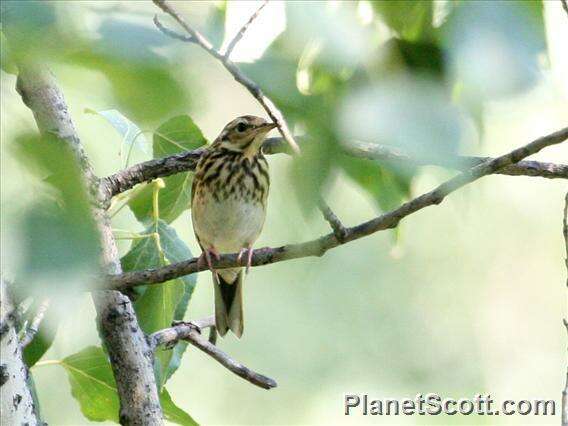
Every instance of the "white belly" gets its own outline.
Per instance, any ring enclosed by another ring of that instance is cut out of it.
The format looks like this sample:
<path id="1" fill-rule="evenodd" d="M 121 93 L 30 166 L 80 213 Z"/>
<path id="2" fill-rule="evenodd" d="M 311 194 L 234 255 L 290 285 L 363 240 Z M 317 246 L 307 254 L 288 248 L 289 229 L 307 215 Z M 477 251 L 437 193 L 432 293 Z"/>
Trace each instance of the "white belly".
<path id="1" fill-rule="evenodd" d="M 193 203 L 192 210 L 192 218 L 194 231 L 205 249 L 213 247 L 220 253 L 233 253 L 254 243 L 260 234 L 265 220 L 265 210 L 260 202 L 245 203 L 236 201 L 232 196 L 225 200 L 216 201 L 212 196 L 207 196 Z"/>

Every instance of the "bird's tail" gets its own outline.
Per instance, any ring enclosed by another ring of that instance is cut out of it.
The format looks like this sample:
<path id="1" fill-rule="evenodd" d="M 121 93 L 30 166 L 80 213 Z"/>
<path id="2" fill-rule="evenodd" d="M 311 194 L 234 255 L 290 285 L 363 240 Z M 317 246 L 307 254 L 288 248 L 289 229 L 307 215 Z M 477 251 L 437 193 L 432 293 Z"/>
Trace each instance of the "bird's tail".
<path id="1" fill-rule="evenodd" d="M 216 326 L 217 330 L 221 336 L 225 335 L 229 329 L 238 337 L 241 337 L 244 329 L 243 314 L 242 289 L 243 283 L 243 273 L 242 269 L 236 270 L 230 269 L 226 269 L 218 272 L 218 278 L 214 284 L 215 292 L 215 310 Z"/>

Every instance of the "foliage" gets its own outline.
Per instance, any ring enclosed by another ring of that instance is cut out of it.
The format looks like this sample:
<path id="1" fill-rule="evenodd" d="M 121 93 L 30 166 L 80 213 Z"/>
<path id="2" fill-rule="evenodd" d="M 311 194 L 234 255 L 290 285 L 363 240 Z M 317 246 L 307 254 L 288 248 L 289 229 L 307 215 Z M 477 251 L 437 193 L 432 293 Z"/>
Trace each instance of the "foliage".
<path id="1" fill-rule="evenodd" d="M 179 115 L 163 123 L 153 134 L 153 158 L 158 158 L 197 148 L 206 144 L 207 142 L 200 130 L 188 115 Z M 186 172 L 163 178 L 166 187 L 159 192 L 160 218 L 169 223 L 173 221 L 185 210 L 189 208 L 191 196 L 192 173 Z M 138 220 L 144 223 L 151 219 L 152 209 L 152 185 L 148 184 L 130 200 L 129 205 Z"/>
<path id="2" fill-rule="evenodd" d="M 158 286 L 150 286 L 140 290 L 140 294 L 134 305 L 140 325 L 144 332 L 151 333 L 170 326 L 174 320 L 182 320 L 184 316 L 196 282 L 196 275 L 188 275 L 168 282 Z M 160 220 L 148 227 L 144 232 L 147 237 L 135 241 L 130 250 L 121 260 L 124 271 L 153 268 L 184 260 L 192 257 L 190 250 L 178 236 L 175 230 Z M 158 386 L 160 390 L 167 380 L 178 368 L 187 343 L 180 341 L 173 350 L 167 349 L 158 349 L 155 361 L 155 372 Z"/>
<path id="3" fill-rule="evenodd" d="M 82 413 L 91 421 L 113 421 L 118 423 L 119 405 L 120 407 L 115 381 L 110 364 L 104 351 L 99 347 L 90 346 L 77 353 L 63 359 L 58 363 L 66 370 L 71 389 L 72 396 L 79 402 Z M 175 423 L 186 426 L 192 426 L 197 424 L 188 414 L 175 405 L 166 389 L 162 388 L 160 392 L 160 402 L 166 419 Z"/>
<path id="4" fill-rule="evenodd" d="M 305 213 L 314 212 L 317 199 L 333 186 L 336 176 L 346 176 L 371 199 L 382 213 L 395 208 L 409 198 L 416 169 L 402 169 L 394 164 L 344 156 L 345 145 L 355 140 L 382 144 L 424 156 L 446 156 L 459 150 L 466 124 L 471 121 L 482 131 L 485 105 L 496 98 L 518 94 L 531 88 L 538 78 L 539 59 L 546 50 L 542 1 L 513 2 L 425 1 L 399 1 L 345 2 L 332 7 L 323 2 L 287 2 L 286 7 L 287 27 L 259 60 L 238 65 L 275 102 L 293 128 L 306 135 L 302 156 L 293 159 L 287 176 Z M 11 31 L 9 46 L 1 34 L 2 70 L 14 74 L 16 60 L 41 59 L 80 75 L 66 82 L 75 90 L 89 92 L 80 77 L 91 73 L 104 76 L 110 105 L 85 111 L 105 119 L 122 137 L 123 166 L 127 165 L 132 150 L 139 149 L 149 154 L 149 141 L 140 129 L 153 129 L 151 158 L 158 158 L 205 146 L 208 142 L 190 115 L 179 112 L 192 110 L 192 92 L 197 80 L 181 57 L 196 54 L 155 30 L 144 13 L 130 20 L 103 7 L 88 10 L 76 5 L 29 1 L 2 3 L 3 31 Z M 90 277 L 99 275 L 99 240 L 87 198 L 87 190 L 72 153 L 54 135 L 41 137 L 26 134 L 15 138 L 16 155 L 36 178 L 37 201 L 22 213 L 20 227 L 23 260 L 19 273 L 21 300 L 30 295 L 36 301 L 47 295 L 78 293 L 92 286 Z M 193 257 L 171 224 L 190 208 L 192 173 L 182 173 L 164 178 L 165 188 L 158 189 L 153 181 L 133 189 L 127 196 L 130 210 L 143 228 L 121 260 L 125 272 L 158 267 Z M 91 346 L 61 361 L 84 416 L 93 421 L 118 421 L 119 404 L 111 368 L 103 349 Z M 134 304 L 141 328 L 149 334 L 185 317 L 196 282 L 195 274 L 161 284 L 138 288 Z M 196 424 L 191 417 L 175 405 L 164 385 L 180 365 L 187 344 L 181 341 L 172 350 L 158 349 L 154 369 L 166 419 L 181 424 Z M 56 327 L 45 327 L 23 352 L 28 366 L 34 365 L 52 345 Z M 217 1 L 201 29 L 217 46 L 221 43 L 226 4 Z M 370 19 L 360 16 L 365 5 L 370 6 Z M 84 30 L 91 21 L 99 22 L 96 31 Z M 48 316 L 45 322 L 59 322 Z"/>

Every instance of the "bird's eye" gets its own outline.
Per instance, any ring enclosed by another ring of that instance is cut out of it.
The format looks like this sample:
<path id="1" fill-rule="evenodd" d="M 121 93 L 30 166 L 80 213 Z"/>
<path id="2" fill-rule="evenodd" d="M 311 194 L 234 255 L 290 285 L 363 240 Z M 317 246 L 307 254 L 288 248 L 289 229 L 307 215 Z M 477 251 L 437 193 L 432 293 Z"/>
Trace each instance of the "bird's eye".
<path id="1" fill-rule="evenodd" d="M 247 128 L 246 124 L 241 122 L 237 125 L 236 130 L 239 132 L 244 132 L 246 129 Z"/>

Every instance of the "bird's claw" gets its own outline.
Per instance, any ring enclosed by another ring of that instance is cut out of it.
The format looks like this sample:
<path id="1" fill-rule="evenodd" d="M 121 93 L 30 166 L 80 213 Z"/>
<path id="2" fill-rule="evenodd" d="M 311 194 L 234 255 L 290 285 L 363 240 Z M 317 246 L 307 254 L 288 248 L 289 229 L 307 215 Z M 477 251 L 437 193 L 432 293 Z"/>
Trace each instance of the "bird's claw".
<path id="1" fill-rule="evenodd" d="M 201 269 L 204 265 L 203 261 L 205 261 L 208 268 L 209 269 L 213 272 L 214 272 L 214 268 L 213 268 L 211 255 L 213 255 L 218 262 L 221 258 L 219 252 L 214 248 L 208 248 L 210 249 L 203 250 L 197 262 L 198 268 Z"/>

